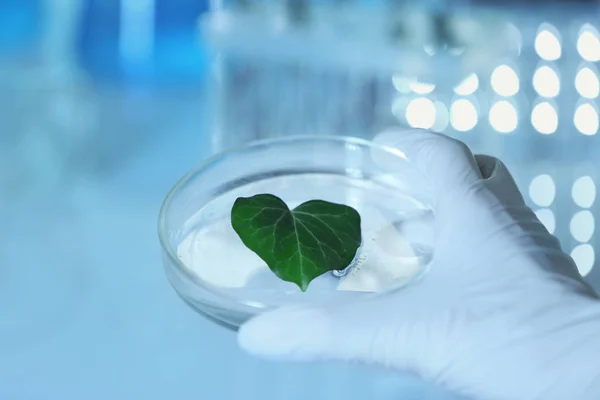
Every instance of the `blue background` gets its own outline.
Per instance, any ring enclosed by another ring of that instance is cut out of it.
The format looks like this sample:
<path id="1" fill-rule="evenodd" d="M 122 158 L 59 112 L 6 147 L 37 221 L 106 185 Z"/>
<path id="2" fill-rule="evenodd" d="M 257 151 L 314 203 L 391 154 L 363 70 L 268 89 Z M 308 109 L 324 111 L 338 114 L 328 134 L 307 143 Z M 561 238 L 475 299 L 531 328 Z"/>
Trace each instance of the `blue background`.
<path id="1" fill-rule="evenodd" d="M 0 0 L 0 400 L 141 399 L 369 399 L 458 399 L 414 377 L 362 366 L 333 364 L 295 365 L 265 362 L 247 356 L 237 348 L 235 334 L 198 316 L 177 297 L 164 276 L 156 228 L 158 210 L 167 192 L 180 177 L 214 151 L 216 137 L 214 104 L 207 78 L 214 58 L 197 33 L 197 20 L 209 5 L 199 0 L 164 0 L 129 2 L 129 7 L 152 4 L 151 13 L 125 25 L 122 16 L 124 0 Z M 556 230 L 568 252 L 579 243 L 569 233 L 569 219 L 578 209 L 571 200 L 572 180 L 582 175 L 597 176 L 598 137 L 579 135 L 571 124 L 553 136 L 538 135 L 525 119 L 515 135 L 500 135 L 486 126 L 459 135 L 476 149 L 505 158 L 530 202 L 528 186 L 536 174 L 550 174 L 556 183 L 556 200 L 546 208 L 556 214 Z M 125 34 L 150 27 L 153 33 L 149 51 L 125 58 L 120 44 Z M 578 99 L 573 87 L 563 81 L 562 118 L 572 124 L 571 110 Z M 537 60 L 521 56 L 521 71 L 534 71 Z M 532 103 L 524 95 L 518 98 L 519 112 L 528 113 Z M 521 77 L 522 92 L 534 97 L 530 77 Z M 568 42 L 567 30 L 563 30 L 566 52 L 577 58 L 575 43 Z M 574 75 L 578 61 L 564 64 L 563 77 Z M 595 267 L 588 279 L 598 287 L 600 272 Z M 522 30 L 532 48 L 534 33 Z M 589 240 L 595 247 L 597 234 Z M 598 201 L 589 209 L 598 211 Z"/>

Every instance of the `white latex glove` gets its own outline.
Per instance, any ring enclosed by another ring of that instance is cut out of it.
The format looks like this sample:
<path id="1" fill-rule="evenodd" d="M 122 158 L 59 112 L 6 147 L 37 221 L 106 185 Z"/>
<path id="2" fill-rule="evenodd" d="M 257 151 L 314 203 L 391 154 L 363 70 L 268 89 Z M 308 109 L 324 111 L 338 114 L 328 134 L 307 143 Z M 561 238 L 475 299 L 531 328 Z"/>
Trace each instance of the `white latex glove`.
<path id="1" fill-rule="evenodd" d="M 440 135 L 419 131 L 384 132 L 376 138 L 377 142 L 398 147 L 415 163 L 430 185 L 435 204 L 436 231 L 434 260 L 429 273 L 416 285 L 366 301 L 319 308 L 289 308 L 276 310 L 257 317 L 241 327 L 238 339 L 242 348 L 255 355 L 289 361 L 337 360 L 360 361 L 412 372 L 459 393 L 483 400 L 577 400 L 600 399 L 600 304 L 597 295 L 582 280 L 572 260 L 562 251 L 556 238 L 550 234 L 526 205 L 510 174 L 499 160 L 485 156 L 474 157 L 464 143 Z"/>

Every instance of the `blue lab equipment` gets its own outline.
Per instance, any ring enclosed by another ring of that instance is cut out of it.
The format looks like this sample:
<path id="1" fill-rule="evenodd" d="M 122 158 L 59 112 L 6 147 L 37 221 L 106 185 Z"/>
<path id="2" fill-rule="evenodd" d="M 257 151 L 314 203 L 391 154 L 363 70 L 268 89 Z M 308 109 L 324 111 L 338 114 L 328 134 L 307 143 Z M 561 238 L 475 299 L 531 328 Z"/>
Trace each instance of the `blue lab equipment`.
<path id="1" fill-rule="evenodd" d="M 197 30 L 198 19 L 208 8 L 208 0 L 156 0 L 152 1 L 128 0 L 86 0 L 83 6 L 76 46 L 77 58 L 84 69 L 96 79 L 125 82 L 137 84 L 160 83 L 174 84 L 200 80 L 204 76 L 208 63 L 208 52 L 201 42 Z"/>
<path id="2" fill-rule="evenodd" d="M 0 0 L 0 53 L 10 53 L 28 48 L 34 43 L 40 34 L 43 9 L 40 0 Z"/>

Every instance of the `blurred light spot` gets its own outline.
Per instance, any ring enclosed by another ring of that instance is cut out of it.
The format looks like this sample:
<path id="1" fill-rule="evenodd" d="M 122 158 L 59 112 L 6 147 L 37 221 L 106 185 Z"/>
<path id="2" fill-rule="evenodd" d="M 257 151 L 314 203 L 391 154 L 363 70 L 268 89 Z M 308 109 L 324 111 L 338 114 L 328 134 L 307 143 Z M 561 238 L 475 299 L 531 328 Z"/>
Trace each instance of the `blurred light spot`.
<path id="1" fill-rule="evenodd" d="M 545 226 L 549 233 L 553 234 L 554 233 L 556 224 L 555 219 L 554 213 L 549 209 L 540 209 L 535 212 L 535 213 L 537 217 L 540 221 Z"/>
<path id="2" fill-rule="evenodd" d="M 551 205 L 554 200 L 556 192 L 555 184 L 553 178 L 547 174 L 543 174 L 535 177 L 531 182 L 529 188 L 529 195 L 533 202 L 539 206 L 543 207 L 547 207 Z"/>
<path id="3" fill-rule="evenodd" d="M 600 83 L 597 75 L 592 69 L 588 67 L 583 67 L 577 74 L 575 80 L 575 86 L 579 94 L 583 97 L 590 99 L 596 98 L 600 93 Z"/>
<path id="4" fill-rule="evenodd" d="M 577 179 L 574 183 L 572 189 L 572 197 L 575 203 L 580 207 L 584 208 L 588 208 L 592 206 L 595 200 L 596 194 L 596 188 L 595 184 L 593 180 L 590 176 L 584 176 Z"/>
<path id="5" fill-rule="evenodd" d="M 589 24 L 585 24 L 582 28 L 577 42 L 577 49 L 582 58 L 588 61 L 595 62 L 600 60 L 600 42 L 597 31 L 594 27 Z"/>
<path id="6" fill-rule="evenodd" d="M 412 91 L 418 94 L 427 94 L 431 93 L 435 89 L 436 85 L 431 83 L 427 83 L 423 82 L 414 81 L 409 83 L 409 86 Z"/>
<path id="7" fill-rule="evenodd" d="M 392 80 L 393 85 L 397 91 L 401 93 L 406 94 L 410 92 L 410 83 L 413 81 L 409 78 L 401 75 L 396 74 L 398 75 L 393 75 Z"/>
<path id="8" fill-rule="evenodd" d="M 575 247 L 571 253 L 571 256 L 576 264 L 578 269 L 581 276 L 585 276 L 589 274 L 593 268 L 595 261 L 595 254 L 594 249 L 591 245 L 587 244 L 583 244 Z"/>
<path id="9" fill-rule="evenodd" d="M 436 53 L 436 47 L 433 45 L 424 45 L 423 48 L 426 54 L 427 54 L 430 56 L 435 55 Z"/>
<path id="10" fill-rule="evenodd" d="M 537 53 L 543 60 L 554 61 L 561 57 L 561 42 L 557 30 L 552 25 L 544 24 L 544 28 L 540 30 L 536 37 L 534 46 Z"/>
<path id="11" fill-rule="evenodd" d="M 560 81 L 558 75 L 555 70 L 548 66 L 542 66 L 535 71 L 533 78 L 533 85 L 535 89 L 540 96 L 547 97 L 554 97 L 558 95 L 560 90 Z"/>
<path id="12" fill-rule="evenodd" d="M 512 96 L 516 94 L 519 90 L 519 79 L 516 73 L 512 68 L 507 65 L 500 65 L 492 72 L 491 79 L 491 85 L 495 92 L 502 96 Z"/>
<path id="13" fill-rule="evenodd" d="M 448 110 L 445 104 L 439 100 L 434 103 L 436 111 L 435 121 L 431 129 L 435 132 L 443 132 L 447 128 L 449 121 Z"/>
<path id="14" fill-rule="evenodd" d="M 534 127 L 539 133 L 546 134 L 551 134 L 557 131 L 558 123 L 558 115 L 554 107 L 548 102 L 541 102 L 534 107 L 532 111 L 531 118 L 531 122 Z"/>
<path id="15" fill-rule="evenodd" d="M 594 106 L 588 103 L 584 103 L 579 106 L 576 110 L 574 116 L 574 123 L 576 127 L 582 134 L 587 135 L 594 135 L 597 133 L 599 125 L 599 119 L 597 111 Z"/>
<path id="16" fill-rule="evenodd" d="M 455 93 L 459 95 L 466 96 L 472 94 L 477 90 L 479 85 L 479 81 L 477 75 L 473 73 L 466 78 L 454 88 Z"/>
<path id="17" fill-rule="evenodd" d="M 590 240 L 594 232 L 595 224 L 594 218 L 592 213 L 588 210 L 584 210 L 576 213 L 572 218 L 570 224 L 570 230 L 571 234 L 574 238 L 580 242 L 586 242 Z"/>
<path id="18" fill-rule="evenodd" d="M 466 99 L 458 99 L 452 103 L 450 110 L 450 123 L 455 130 L 463 132 L 468 131 L 474 128 L 478 121 L 478 115 L 477 110 L 472 102 Z"/>
<path id="19" fill-rule="evenodd" d="M 406 119 L 409 125 L 415 128 L 430 129 L 435 122 L 436 116 L 436 109 L 434 103 L 430 100 L 426 98 L 416 98 L 409 103 L 406 109 Z"/>
<path id="20" fill-rule="evenodd" d="M 517 111 L 513 105 L 508 101 L 502 100 L 495 103 L 490 109 L 489 118 L 491 126 L 497 131 L 501 133 L 510 133 L 516 129 L 518 120 L 517 115 Z"/>

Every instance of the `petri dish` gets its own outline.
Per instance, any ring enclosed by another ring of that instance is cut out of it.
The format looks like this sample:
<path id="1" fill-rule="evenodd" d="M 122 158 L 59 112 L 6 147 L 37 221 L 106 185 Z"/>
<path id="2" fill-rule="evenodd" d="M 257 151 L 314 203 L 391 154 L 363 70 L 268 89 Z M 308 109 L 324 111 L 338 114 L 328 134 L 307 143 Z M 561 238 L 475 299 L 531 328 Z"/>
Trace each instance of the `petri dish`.
<path id="1" fill-rule="evenodd" d="M 181 298 L 200 313 L 222 325 L 234 329 L 253 316 L 266 310 L 285 305 L 330 302 L 345 302 L 398 290 L 419 280 L 427 271 L 433 255 L 433 226 L 434 218 L 429 195 L 422 176 L 400 149 L 382 146 L 369 141 L 355 138 L 323 136 L 302 136 L 281 138 L 251 143 L 244 147 L 215 156 L 193 170 L 180 180 L 167 196 L 160 211 L 158 227 L 166 275 Z M 245 247 L 231 226 L 230 215 L 232 205 L 238 197 L 247 197 L 261 193 L 273 194 L 283 199 L 291 209 L 308 200 L 319 199 L 354 207 L 361 215 L 362 243 L 352 264 L 342 273 L 326 273 L 313 281 L 306 292 L 302 292 L 295 284 L 278 279 L 258 256 Z"/>

